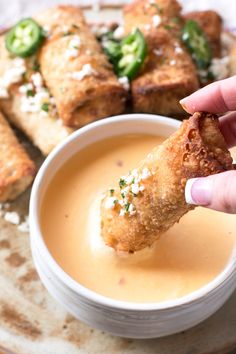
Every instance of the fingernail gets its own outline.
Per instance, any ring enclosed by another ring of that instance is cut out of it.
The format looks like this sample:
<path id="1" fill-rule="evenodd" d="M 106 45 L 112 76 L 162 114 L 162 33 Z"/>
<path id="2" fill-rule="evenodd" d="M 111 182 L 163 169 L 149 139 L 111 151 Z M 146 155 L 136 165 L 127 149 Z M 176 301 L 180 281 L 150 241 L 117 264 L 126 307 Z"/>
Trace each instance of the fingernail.
<path id="1" fill-rule="evenodd" d="M 185 199 L 187 204 L 200 205 L 204 206 L 209 205 L 211 201 L 212 191 L 212 184 L 210 179 L 206 178 L 192 178 L 194 179 L 189 179 L 186 184 L 185 191 Z"/>

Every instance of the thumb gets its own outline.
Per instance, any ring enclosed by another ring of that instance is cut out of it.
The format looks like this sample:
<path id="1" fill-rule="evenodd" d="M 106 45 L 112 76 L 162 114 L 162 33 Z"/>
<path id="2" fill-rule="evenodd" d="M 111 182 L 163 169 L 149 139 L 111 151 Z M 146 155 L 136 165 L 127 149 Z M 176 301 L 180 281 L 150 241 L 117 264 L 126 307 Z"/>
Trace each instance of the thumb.
<path id="1" fill-rule="evenodd" d="M 189 179 L 187 182 L 185 189 L 185 198 L 187 203 L 191 204 L 204 206 L 212 209 L 232 214 L 236 213 L 236 171 L 228 171 L 222 173 L 205 177 Z"/>

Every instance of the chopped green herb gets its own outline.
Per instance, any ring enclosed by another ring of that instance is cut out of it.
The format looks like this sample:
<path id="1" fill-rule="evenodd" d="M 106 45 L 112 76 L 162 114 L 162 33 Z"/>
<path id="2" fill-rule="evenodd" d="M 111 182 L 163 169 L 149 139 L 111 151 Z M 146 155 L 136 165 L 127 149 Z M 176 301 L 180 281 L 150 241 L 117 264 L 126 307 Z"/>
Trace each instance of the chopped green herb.
<path id="1" fill-rule="evenodd" d="M 72 24 L 72 27 L 79 30 L 81 28 L 77 25 L 75 24 Z"/>
<path id="2" fill-rule="evenodd" d="M 125 194 L 123 193 L 121 193 L 122 198 L 124 199 L 125 198 Z"/>
<path id="3" fill-rule="evenodd" d="M 120 188 L 122 188 L 126 186 L 127 185 L 125 180 L 121 178 L 120 177 L 119 184 Z"/>
<path id="4" fill-rule="evenodd" d="M 49 110 L 49 104 L 47 103 L 43 103 L 41 107 L 41 111 L 42 109 L 43 111 L 48 112 Z"/>
<path id="5" fill-rule="evenodd" d="M 69 31 L 65 31 L 64 33 L 63 31 L 63 36 L 68 36 L 73 34 L 73 32 Z"/>
<path id="6" fill-rule="evenodd" d="M 114 192 L 114 189 L 110 189 L 110 196 L 113 196 Z"/>
<path id="7" fill-rule="evenodd" d="M 150 5 L 156 8 L 157 12 L 160 14 L 164 13 L 163 12 L 163 9 L 156 3 L 151 3 Z"/>
<path id="8" fill-rule="evenodd" d="M 27 94 L 26 92 L 27 97 L 33 97 L 35 94 L 36 93 L 32 90 L 27 90 Z"/>
<path id="9" fill-rule="evenodd" d="M 125 204 L 125 212 L 127 213 L 129 211 L 130 203 L 129 202 Z"/>
<path id="10" fill-rule="evenodd" d="M 114 205 L 116 205 L 118 203 L 118 199 L 115 199 L 114 201 Z"/>
<path id="11" fill-rule="evenodd" d="M 39 63 L 35 61 L 32 67 L 32 70 L 37 72 L 38 70 L 39 72 L 40 67 Z"/>
<path id="12" fill-rule="evenodd" d="M 135 178 L 133 178 L 131 182 L 131 184 L 134 184 L 135 180 Z"/>
<path id="13" fill-rule="evenodd" d="M 181 21 L 179 17 L 173 17 L 172 19 L 171 17 L 171 21 L 174 23 L 179 24 Z"/>
<path id="14" fill-rule="evenodd" d="M 167 30 L 170 30 L 174 28 L 170 25 L 167 24 L 163 27 Z"/>

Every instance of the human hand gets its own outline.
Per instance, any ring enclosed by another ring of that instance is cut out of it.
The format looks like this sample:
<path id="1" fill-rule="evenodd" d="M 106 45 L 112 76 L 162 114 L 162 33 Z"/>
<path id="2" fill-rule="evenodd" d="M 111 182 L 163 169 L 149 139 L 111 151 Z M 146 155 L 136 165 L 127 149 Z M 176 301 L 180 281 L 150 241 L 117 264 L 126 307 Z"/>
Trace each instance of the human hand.
<path id="1" fill-rule="evenodd" d="M 236 76 L 210 84 L 189 96 L 181 100 L 180 102 L 183 107 L 188 113 L 192 114 L 197 111 L 205 111 L 213 113 L 226 113 L 219 119 L 221 131 L 225 138 L 227 144 L 229 148 L 236 145 Z M 236 171 L 229 171 L 205 177 L 190 179 L 187 182 L 185 190 L 185 198 L 187 203 L 204 206 L 216 210 L 232 214 L 236 213 Z"/>

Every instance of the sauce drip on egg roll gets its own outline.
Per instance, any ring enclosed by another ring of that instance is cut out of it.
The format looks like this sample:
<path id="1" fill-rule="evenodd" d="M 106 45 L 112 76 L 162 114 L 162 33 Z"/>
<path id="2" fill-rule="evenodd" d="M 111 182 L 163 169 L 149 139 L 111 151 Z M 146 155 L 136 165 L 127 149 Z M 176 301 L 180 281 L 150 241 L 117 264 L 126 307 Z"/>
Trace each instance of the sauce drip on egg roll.
<path id="1" fill-rule="evenodd" d="M 195 207 L 186 203 L 184 192 L 186 183 L 189 178 L 201 177 L 233 169 L 232 159 L 218 125 L 218 116 L 203 112 L 197 113 L 183 122 L 180 128 L 161 145 L 156 148 L 141 162 L 137 168 L 129 172 L 126 176 L 122 176 L 115 187 L 107 191 L 101 203 L 101 228 L 102 236 L 106 244 L 118 251 L 133 252 L 152 245 L 161 235 L 177 222 L 185 214 Z"/>
<path id="2" fill-rule="evenodd" d="M 66 125 L 74 127 L 80 127 L 94 120 L 121 113 L 124 111 L 125 105 L 126 91 L 120 83 L 113 72 L 112 67 L 98 42 L 86 23 L 82 12 L 78 7 L 70 6 L 59 6 L 59 7 L 47 10 L 35 18 L 40 25 L 48 27 L 49 35 L 39 54 L 39 61 L 42 73 L 47 86 L 55 99 L 57 108 L 60 116 Z"/>

